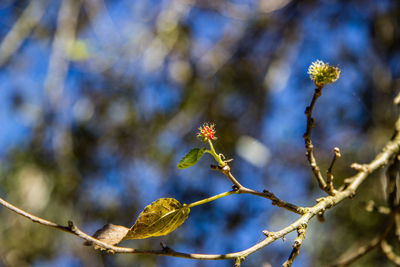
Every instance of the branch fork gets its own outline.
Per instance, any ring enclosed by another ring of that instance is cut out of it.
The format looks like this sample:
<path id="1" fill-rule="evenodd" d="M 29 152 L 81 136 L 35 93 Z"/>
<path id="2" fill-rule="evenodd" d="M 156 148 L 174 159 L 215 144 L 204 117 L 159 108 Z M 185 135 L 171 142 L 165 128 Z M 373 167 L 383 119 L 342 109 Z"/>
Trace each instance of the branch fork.
<path id="1" fill-rule="evenodd" d="M 234 260 L 236 266 L 240 266 L 241 262 L 249 255 L 267 246 L 278 239 L 283 238 L 291 232 L 297 231 L 297 236 L 292 246 L 292 251 L 288 259 L 282 266 L 290 266 L 299 253 L 300 248 L 305 238 L 307 224 L 314 216 L 321 218 L 325 211 L 335 206 L 342 201 L 353 196 L 358 188 L 372 172 L 388 164 L 392 158 L 400 154 L 400 130 L 395 131 L 394 137 L 370 163 L 361 165 L 352 164 L 357 172 L 354 176 L 346 178 L 348 184 L 340 190 L 335 190 L 333 186 L 333 168 L 336 161 L 340 156 L 340 149 L 334 148 L 334 156 L 328 169 L 326 183 L 322 176 L 313 154 L 313 147 L 310 136 L 314 121 L 312 117 L 312 110 L 316 100 L 321 94 L 322 86 L 320 82 L 325 81 L 314 77 L 317 87 L 310 105 L 306 110 L 307 122 L 307 129 L 304 137 L 308 160 L 320 187 L 330 195 L 319 199 L 313 207 L 299 207 L 281 200 L 269 191 L 258 192 L 243 186 L 232 174 L 228 161 L 224 161 L 224 156 L 216 154 L 211 144 L 211 150 L 206 152 L 212 154 L 218 163 L 218 166 L 212 166 L 212 168 L 221 172 L 233 183 L 233 191 L 226 192 L 188 205 L 193 207 L 232 194 L 249 194 L 259 196 L 271 200 L 272 204 L 301 215 L 297 220 L 275 232 L 263 231 L 265 239 L 242 251 L 224 254 L 205 254 L 183 253 L 172 250 L 161 242 L 161 250 L 137 250 L 133 248 L 122 247 L 108 244 L 85 233 L 75 226 L 73 222 L 69 221 L 67 226 L 60 225 L 33 215 L 14 206 L 0 198 L 0 204 L 14 212 L 37 223 L 73 234 L 109 253 L 127 253 L 134 254 L 168 256 L 202 260 L 221 260 L 230 259 Z M 400 240 L 400 225 L 399 204 L 395 207 L 391 206 L 390 220 L 384 232 L 379 236 L 371 241 L 363 250 L 364 254 L 376 246 L 381 245 L 382 250 L 389 259 L 396 259 L 400 256 L 390 254 L 390 244 L 385 243 L 385 238 L 395 224 L 397 238 Z M 214 139 L 211 125 L 203 135 Z M 313 70 L 324 67 L 318 61 Z M 359 252 L 355 257 L 363 256 Z M 400 96 L 395 99 L 399 102 Z M 400 116 L 398 122 L 400 123 Z"/>
<path id="2" fill-rule="evenodd" d="M 329 167 L 327 171 L 327 175 L 326 182 L 322 175 L 313 152 L 314 148 L 311 139 L 311 132 L 315 122 L 312 116 L 313 109 L 317 100 L 321 95 L 323 86 L 316 86 L 313 97 L 309 106 L 307 106 L 305 110 L 305 114 L 307 119 L 306 131 L 303 136 L 304 142 L 305 142 L 306 156 L 312 171 L 316 179 L 321 190 L 325 191 L 329 195 L 334 196 L 337 192 L 333 184 L 333 168 L 335 163 L 337 159 L 341 156 L 339 148 L 335 147 L 333 151 L 334 151 L 334 156 Z"/>

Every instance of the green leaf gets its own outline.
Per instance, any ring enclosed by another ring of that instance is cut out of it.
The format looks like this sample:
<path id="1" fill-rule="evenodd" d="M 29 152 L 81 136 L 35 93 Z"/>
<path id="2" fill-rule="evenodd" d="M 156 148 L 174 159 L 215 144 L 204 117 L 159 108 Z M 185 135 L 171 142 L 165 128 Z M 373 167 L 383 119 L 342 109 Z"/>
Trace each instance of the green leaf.
<path id="1" fill-rule="evenodd" d="M 193 148 L 181 159 L 177 165 L 177 168 L 180 169 L 184 169 L 192 166 L 196 164 L 197 162 L 202 156 L 205 152 L 206 149 L 204 148 Z"/>
<path id="2" fill-rule="evenodd" d="M 127 234 L 124 239 L 142 239 L 154 236 L 159 236 L 166 235 L 178 228 L 186 219 L 190 211 L 190 208 L 181 205 L 176 199 L 170 198 L 162 198 L 155 201 L 149 205 L 140 213 L 138 218 Z"/>

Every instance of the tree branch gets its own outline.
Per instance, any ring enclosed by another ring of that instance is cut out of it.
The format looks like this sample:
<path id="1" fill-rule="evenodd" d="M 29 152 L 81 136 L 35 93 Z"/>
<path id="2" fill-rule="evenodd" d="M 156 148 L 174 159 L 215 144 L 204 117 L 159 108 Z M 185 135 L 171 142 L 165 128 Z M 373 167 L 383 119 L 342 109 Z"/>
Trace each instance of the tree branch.
<path id="1" fill-rule="evenodd" d="M 386 173 L 387 181 L 386 191 L 387 197 L 388 206 L 391 208 L 395 207 L 397 203 L 397 197 L 398 191 L 397 184 L 396 182 L 400 165 L 400 162 L 398 158 L 399 155 L 394 155 L 391 159 Z"/>
<path id="2" fill-rule="evenodd" d="M 331 266 L 332 267 L 342 267 L 347 266 L 354 262 L 360 258 L 365 255 L 383 242 L 388 234 L 392 228 L 394 224 L 396 213 L 397 215 L 397 209 L 396 209 L 391 212 L 389 216 L 389 220 L 383 232 L 378 236 L 374 238 L 369 242 L 363 246 L 360 247 L 345 258 L 337 263 Z"/>
<path id="3" fill-rule="evenodd" d="M 0 205 L 1 205 L 18 214 L 24 217 L 29 219 L 34 222 L 37 223 L 50 227 L 58 229 L 63 231 L 70 232 L 68 227 L 62 226 L 52 222 L 33 215 L 29 213 L 14 206 L 8 202 L 1 198 L 0 199 Z"/>
<path id="4" fill-rule="evenodd" d="M 319 199 L 318 203 L 312 207 L 302 208 L 301 212 L 294 205 L 282 202 L 283 207 L 292 210 L 292 208 L 302 215 L 301 217 L 289 225 L 276 232 L 271 232 L 263 231 L 266 236 L 265 239 L 246 249 L 238 252 L 223 254 L 193 254 L 177 252 L 171 249 L 155 250 L 139 250 L 132 248 L 122 247 L 110 245 L 100 241 L 90 236 L 79 229 L 70 221 L 67 226 L 60 225 L 33 215 L 14 206 L 0 198 L 0 204 L 14 212 L 29 219 L 34 222 L 73 234 L 111 253 L 123 253 L 168 256 L 202 260 L 211 260 L 234 259 L 239 263 L 249 255 L 263 248 L 278 239 L 282 238 L 289 233 L 306 225 L 314 216 L 319 215 L 328 209 L 332 208 L 345 199 L 354 196 L 357 189 L 370 174 L 379 168 L 388 164 L 390 159 L 400 152 L 400 135 L 399 131 L 400 127 L 396 126 L 396 130 L 392 139 L 386 144 L 382 150 L 370 163 L 362 165 L 355 164 L 357 173 L 351 177 L 345 179 L 347 183 L 343 189 L 335 194 Z M 253 194 L 277 201 L 275 196 L 268 192 L 260 193 L 244 187 L 235 179 L 231 173 L 228 164 L 219 170 L 232 181 L 234 189 L 242 193 Z M 382 236 L 378 240 L 374 239 L 368 244 L 364 248 L 362 253 L 357 253 L 357 255 L 363 255 L 377 245 L 387 234 L 391 226 L 388 226 Z M 397 209 L 393 211 L 389 224 L 393 224 Z M 396 121 L 396 125 L 400 125 L 400 118 Z M 309 131 L 310 125 L 305 135 L 309 135 Z M 315 100 L 313 100 L 310 107 L 314 105 Z"/>
<path id="5" fill-rule="evenodd" d="M 400 255 L 398 255 L 393 251 L 393 247 L 384 240 L 379 244 L 381 245 L 381 249 L 383 253 L 386 257 L 388 259 L 398 266 L 400 266 Z"/>
<path id="6" fill-rule="evenodd" d="M 304 142 L 305 140 L 306 155 L 314 175 L 317 181 L 320 188 L 325 191 L 326 185 L 326 183 L 320 171 L 320 169 L 316 161 L 313 151 L 313 145 L 311 139 L 311 131 L 314 126 L 314 120 L 312 117 L 312 112 L 317 99 L 321 96 L 321 93 L 322 87 L 317 87 L 314 92 L 314 94 L 311 102 L 309 106 L 307 108 L 306 106 L 305 114 L 307 118 L 307 124 L 306 131 L 303 136 Z"/>
<path id="7" fill-rule="evenodd" d="M 334 156 L 331 162 L 330 166 L 327 171 L 327 181 L 326 190 L 328 193 L 328 194 L 332 195 L 336 194 L 336 191 L 333 184 L 333 175 L 332 171 L 335 163 L 337 159 L 341 156 L 339 148 L 335 147 L 334 150 Z"/>
<path id="8" fill-rule="evenodd" d="M 375 237 L 366 244 L 365 245 L 360 247 L 345 258 L 339 262 L 333 265 L 330 266 L 332 267 L 342 267 L 347 266 L 354 262 L 360 258 L 365 255 L 379 245 L 381 238 L 379 237 Z"/>
<path id="9" fill-rule="evenodd" d="M 296 221 L 282 229 L 276 232 L 269 232 L 265 239 L 246 249 L 238 252 L 223 254 L 198 254 L 177 252 L 171 249 L 167 251 L 163 250 L 139 250 L 131 248 L 109 245 L 90 236 L 80 230 L 71 223 L 67 226 L 62 226 L 57 224 L 40 218 L 30 214 L 14 206 L 0 198 L 0 205 L 4 206 L 9 209 L 35 222 L 67 232 L 74 234 L 85 240 L 93 243 L 109 252 L 116 253 L 142 254 L 149 255 L 169 256 L 202 260 L 211 260 L 234 259 L 240 257 L 244 258 L 277 240 L 283 237 L 289 233 L 308 223 L 314 216 L 322 212 L 335 206 L 343 200 L 354 195 L 357 188 L 368 176 L 371 173 L 377 169 L 387 164 L 391 157 L 399 152 L 400 144 L 400 135 L 397 133 L 392 141 L 389 141 L 379 154 L 368 164 L 356 174 L 349 178 L 353 181 L 344 191 L 340 191 L 334 196 L 328 196 L 321 199 L 315 206 L 307 208 L 305 213 Z"/>
<path id="10" fill-rule="evenodd" d="M 290 267 L 292 264 L 294 260 L 298 255 L 300 250 L 300 247 L 305 238 L 306 228 L 308 226 L 304 225 L 297 230 L 298 234 L 297 238 L 296 238 L 292 247 L 293 247 L 293 249 L 288 259 L 283 263 L 282 267 Z"/>
<path id="11" fill-rule="evenodd" d="M 387 215 L 391 213 L 391 209 L 386 206 L 377 206 L 374 202 L 373 200 L 369 200 L 369 201 L 365 203 L 365 210 L 369 212 L 376 212 L 378 213 Z"/>
<path id="12" fill-rule="evenodd" d="M 44 82 L 44 88 L 48 94 L 50 102 L 53 108 L 59 107 L 64 85 L 65 78 L 69 64 L 66 53 L 66 46 L 71 45 L 71 43 L 75 41 L 76 29 L 81 2 L 81 0 L 63 0 L 58 13 L 57 24 L 57 28 L 52 45 L 52 52 L 49 61 L 48 72 Z"/>
<path id="13" fill-rule="evenodd" d="M 46 1 L 31 1 L 12 28 L 7 34 L 3 40 L 0 45 L 0 67 L 5 64 L 10 57 L 17 51 L 23 42 L 40 20 L 42 17 L 46 9 L 45 6 Z"/>
<path id="14" fill-rule="evenodd" d="M 398 243 L 400 244 L 400 214 L 398 213 L 396 213 L 395 216 L 395 234 L 397 238 Z"/>
<path id="15" fill-rule="evenodd" d="M 266 190 L 262 191 L 264 192 L 259 192 L 245 187 L 237 181 L 237 179 L 232 175 L 231 170 L 229 165 L 225 162 L 225 166 L 223 167 L 211 165 L 212 169 L 215 169 L 220 171 L 232 182 L 233 186 L 232 185 L 233 190 L 238 192 L 238 194 L 249 194 L 254 195 L 268 199 L 272 201 L 272 205 L 274 205 L 285 209 L 298 214 L 302 215 L 306 212 L 306 208 L 302 207 L 299 207 L 293 204 L 284 201 L 278 198 L 272 193 Z"/>

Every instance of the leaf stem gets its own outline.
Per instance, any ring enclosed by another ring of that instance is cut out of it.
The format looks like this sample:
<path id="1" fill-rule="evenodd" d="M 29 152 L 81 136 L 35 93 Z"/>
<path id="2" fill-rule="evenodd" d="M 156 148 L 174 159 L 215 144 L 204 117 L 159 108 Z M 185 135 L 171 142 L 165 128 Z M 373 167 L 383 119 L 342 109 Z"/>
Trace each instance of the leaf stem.
<path id="1" fill-rule="evenodd" d="M 212 155 L 217 162 L 220 166 L 224 166 L 225 164 L 225 163 L 221 158 L 216 152 L 211 141 L 212 140 L 208 140 L 209 146 L 210 146 L 210 150 L 208 150 L 204 151 Z"/>
<path id="2" fill-rule="evenodd" d="M 218 165 L 221 165 L 222 159 L 220 162 L 220 158 L 217 156 L 219 155 L 217 155 L 210 150 L 205 150 L 205 153 L 208 153 L 213 156 L 216 161 L 217 161 Z"/>
<path id="3" fill-rule="evenodd" d="M 228 191 L 223 193 L 222 193 L 209 198 L 204 199 L 196 202 L 194 202 L 186 206 L 187 207 L 189 208 L 200 205 L 213 201 L 219 198 L 220 198 L 234 194 L 238 194 L 238 192 L 236 191 Z"/>

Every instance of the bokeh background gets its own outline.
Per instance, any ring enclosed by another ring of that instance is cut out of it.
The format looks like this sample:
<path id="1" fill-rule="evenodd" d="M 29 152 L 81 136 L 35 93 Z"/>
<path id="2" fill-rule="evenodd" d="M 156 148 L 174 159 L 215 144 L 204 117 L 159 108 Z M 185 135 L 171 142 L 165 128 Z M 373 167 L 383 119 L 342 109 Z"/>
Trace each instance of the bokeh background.
<path id="1" fill-rule="evenodd" d="M 107 223 L 131 226 L 142 209 L 157 198 L 173 197 L 185 204 L 229 190 L 231 185 L 224 176 L 208 168 L 213 160 L 207 155 L 195 166 L 184 170 L 176 170 L 176 163 L 191 148 L 203 145 L 196 138 L 197 128 L 204 122 L 215 122 L 217 131 L 216 150 L 235 160 L 231 164 L 234 174 L 242 184 L 256 190 L 268 189 L 284 200 L 309 207 L 323 195 L 312 176 L 304 154 L 305 109 L 312 97 L 313 85 L 307 74 L 307 67 L 317 59 L 339 66 L 342 71 L 340 79 L 334 84 L 325 87 L 315 109 L 316 127 L 312 134 L 318 160 L 324 173 L 332 157 L 332 148 L 337 145 L 343 153 L 334 170 L 337 184 L 355 172 L 348 167 L 351 162 L 368 162 L 391 136 L 397 111 L 391 102 L 400 84 L 400 1 L 270 0 L 172 0 L 168 1 L 144 0 L 68 0 L 60 1 L 38 0 L 26 1 L 2 0 L 0 6 L 0 196 L 13 204 L 41 217 L 63 224 L 70 220 L 90 234 Z M 187 221 L 174 232 L 164 237 L 125 241 L 121 245 L 144 249 L 159 249 L 160 240 L 177 251 L 204 253 L 226 253 L 245 249 L 263 239 L 262 230 L 276 231 L 293 222 L 299 216 L 272 206 L 270 201 L 252 196 L 239 195 L 227 197 L 193 209 Z M 232 266 L 232 261 L 197 261 L 174 258 L 127 255 L 106 255 L 87 247 L 76 237 L 35 224 L 0 207 L 0 266 Z M 326 223 L 311 222 L 299 256 L 293 266 L 326 266 L 347 251 L 368 241 L 382 230 L 386 217 L 364 211 L 363 202 L 370 199 L 384 205 L 385 178 L 383 170 L 369 178 L 360 188 L 358 195 L 325 214 Z M 284 242 L 280 240 L 247 258 L 243 266 L 280 266 L 290 253 L 295 233 L 291 233 Z M 357 262 L 353 266 L 393 266 L 376 250 Z"/>

